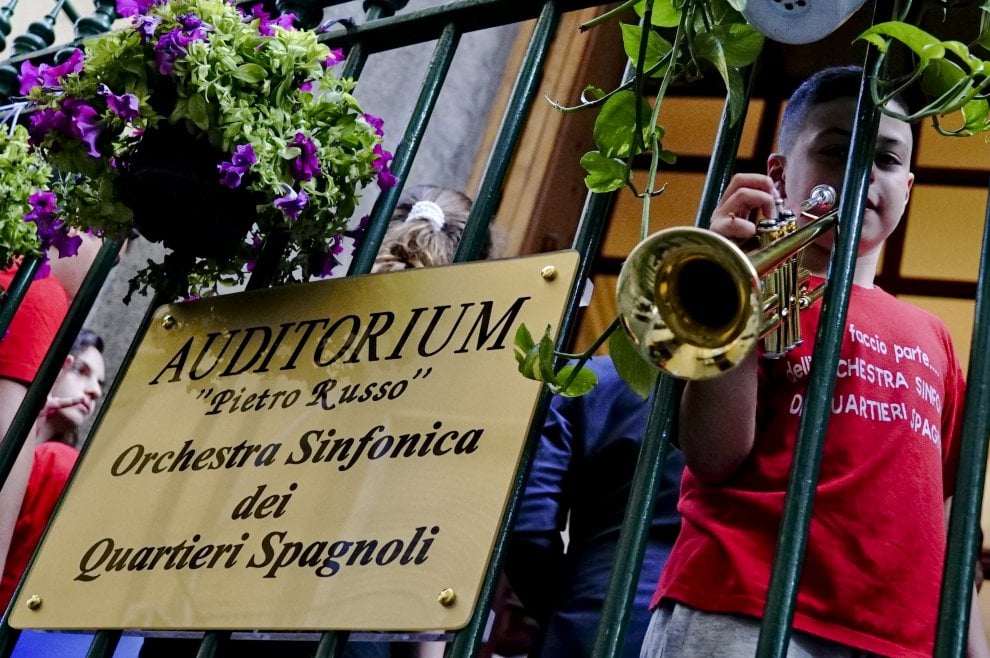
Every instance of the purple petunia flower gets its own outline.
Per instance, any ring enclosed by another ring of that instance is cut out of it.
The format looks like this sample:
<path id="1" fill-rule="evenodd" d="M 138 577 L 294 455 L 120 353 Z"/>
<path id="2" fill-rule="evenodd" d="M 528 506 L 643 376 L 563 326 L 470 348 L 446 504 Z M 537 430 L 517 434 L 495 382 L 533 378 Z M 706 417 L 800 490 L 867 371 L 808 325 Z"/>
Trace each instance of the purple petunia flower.
<path id="1" fill-rule="evenodd" d="M 55 195 L 50 191 L 34 191 L 29 198 L 30 211 L 24 215 L 24 221 L 34 222 L 41 247 L 42 261 L 46 261 L 48 248 L 54 247 L 58 252 L 60 257 L 68 257 L 76 255 L 82 242 L 80 236 L 69 234 L 69 227 L 61 220 L 56 217 L 57 208 Z M 44 278 L 40 276 L 35 278 Z"/>
<path id="2" fill-rule="evenodd" d="M 203 25 L 203 22 L 201 18 L 195 14 L 189 13 L 190 14 L 185 14 L 178 17 L 178 21 L 186 33 L 190 33 Z"/>
<path id="3" fill-rule="evenodd" d="M 97 94 L 106 99 L 109 109 L 126 121 L 134 121 L 140 117 L 139 104 L 138 98 L 133 94 L 127 93 L 120 95 L 113 94 L 106 84 L 101 83 L 97 88 Z"/>
<path id="4" fill-rule="evenodd" d="M 144 15 L 134 17 L 133 22 L 136 30 L 140 35 L 142 44 L 147 44 L 155 35 L 156 30 L 163 20 L 160 16 Z"/>
<path id="5" fill-rule="evenodd" d="M 360 218 L 356 226 L 348 229 L 343 232 L 344 236 L 353 239 L 356 243 L 360 242 L 367 230 L 370 219 L 370 215 L 366 214 Z"/>
<path id="6" fill-rule="evenodd" d="M 316 175 L 320 173 L 320 166 L 316 156 L 316 146 L 311 139 L 300 131 L 290 143 L 290 146 L 298 147 L 302 153 L 289 163 L 289 171 L 294 180 L 299 181 L 307 181 L 312 179 Z"/>
<path id="7" fill-rule="evenodd" d="M 298 192 L 289 188 L 287 193 L 283 196 L 275 199 L 273 205 L 282 211 L 284 215 L 295 221 L 298 217 L 299 213 L 308 205 L 309 200 L 309 196 L 306 192 L 301 190 Z"/>
<path id="8" fill-rule="evenodd" d="M 248 245 L 251 255 L 245 262 L 245 270 L 250 273 L 253 272 L 260 254 L 263 243 L 261 236 L 257 233 L 252 233 L 250 236 L 250 241 Z"/>
<path id="9" fill-rule="evenodd" d="M 256 161 L 256 156 L 250 144 L 236 146 L 230 162 L 223 162 L 218 165 L 218 170 L 221 175 L 220 183 L 223 185 L 230 188 L 236 188 L 241 185 L 243 176 Z"/>
<path id="10" fill-rule="evenodd" d="M 72 135 L 88 146 L 87 152 L 91 157 L 99 158 L 101 154 L 97 148 L 96 143 L 102 132 L 104 125 L 95 109 L 87 103 L 79 99 L 67 98 L 62 103 L 62 108 L 70 117 Z"/>
<path id="11" fill-rule="evenodd" d="M 293 22 L 295 18 L 294 14 L 288 13 L 284 14 L 273 20 L 270 14 L 264 10 L 262 4 L 255 4 L 250 9 L 250 14 L 245 14 L 246 20 L 258 19 L 259 23 L 258 28 L 259 33 L 264 36 L 273 36 L 275 32 L 275 27 L 280 27 L 287 30 L 293 29 Z"/>
<path id="12" fill-rule="evenodd" d="M 313 89 L 313 81 L 306 81 L 299 86 L 299 91 L 304 92 L 311 92 Z"/>
<path id="13" fill-rule="evenodd" d="M 386 191 L 396 184 L 399 180 L 389 171 L 389 163 L 393 157 L 391 153 L 383 149 L 381 144 L 377 144 L 374 149 L 376 157 L 372 164 L 377 174 L 377 184 L 382 191 Z"/>
<path id="14" fill-rule="evenodd" d="M 147 13 L 152 7 L 161 4 L 162 0 L 117 0 L 116 4 L 117 12 L 120 16 L 125 17 L 134 16 Z"/>
<path id="15" fill-rule="evenodd" d="M 176 28 L 162 35 L 155 47 L 155 59 L 158 71 L 165 76 L 171 73 L 177 60 L 187 54 L 189 44 L 198 40 L 205 40 L 207 32 L 203 24 L 187 33 L 181 28 Z"/>
<path id="16" fill-rule="evenodd" d="M 39 145 L 48 133 L 56 132 L 68 136 L 72 136 L 71 120 L 68 114 L 60 109 L 56 110 L 51 108 L 41 108 L 30 116 L 28 128 L 32 145 Z"/>
<path id="17" fill-rule="evenodd" d="M 328 250 L 322 254 L 312 274 L 320 278 L 326 278 L 332 276 L 334 269 L 342 263 L 336 256 L 344 249 L 341 243 L 339 250 L 336 246 L 340 243 L 338 237 L 335 237 L 329 246 Z"/>
<path id="18" fill-rule="evenodd" d="M 360 116 L 372 127 L 378 136 L 383 136 L 384 134 L 383 128 L 384 120 L 369 113 L 365 113 Z"/>
<path id="19" fill-rule="evenodd" d="M 23 62 L 19 76 L 20 94 L 28 94 L 34 87 L 61 87 L 61 79 L 68 75 L 81 71 L 84 59 L 84 55 L 81 49 L 74 49 L 68 58 L 62 64 L 56 65 L 42 64 L 35 66 L 28 61 Z"/>
<path id="20" fill-rule="evenodd" d="M 345 54 L 342 48 L 331 49 L 329 55 L 321 62 L 325 68 L 331 68 L 345 59 Z"/>

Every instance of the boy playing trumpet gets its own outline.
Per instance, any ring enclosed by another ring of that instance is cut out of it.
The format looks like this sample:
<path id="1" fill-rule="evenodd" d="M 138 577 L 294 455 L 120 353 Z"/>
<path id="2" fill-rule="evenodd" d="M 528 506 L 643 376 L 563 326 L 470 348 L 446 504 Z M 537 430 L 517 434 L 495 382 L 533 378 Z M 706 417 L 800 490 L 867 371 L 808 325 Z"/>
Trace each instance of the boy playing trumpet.
<path id="1" fill-rule="evenodd" d="M 953 492 L 964 394 L 963 373 L 944 325 L 935 316 L 896 299 L 873 284 L 882 245 L 903 216 L 914 178 L 910 170 L 913 135 L 907 124 L 885 115 L 880 121 L 836 383 L 788 656 L 932 656 L 945 545 L 946 502 Z M 679 441 L 687 464 L 681 494 L 682 529 L 654 596 L 655 614 L 643 648 L 643 657 L 741 657 L 755 653 L 801 412 L 821 302 L 800 315 L 804 342 L 778 361 L 751 355 L 719 379 L 688 382 L 681 404 Z M 768 159 L 768 175 L 744 174 L 732 178 L 712 219 L 712 231 L 739 240 L 753 236 L 756 227 L 746 219 L 754 210 L 773 217 L 776 200 L 800 217 L 800 204 L 819 183 L 841 189 L 862 72 L 857 67 L 823 70 L 801 85 L 787 105 L 778 139 L 778 152 Z M 811 286 L 822 285 L 834 240 L 830 232 L 803 250 L 802 265 L 813 273 Z M 989 656 L 977 609 L 971 625 L 970 656 Z"/>

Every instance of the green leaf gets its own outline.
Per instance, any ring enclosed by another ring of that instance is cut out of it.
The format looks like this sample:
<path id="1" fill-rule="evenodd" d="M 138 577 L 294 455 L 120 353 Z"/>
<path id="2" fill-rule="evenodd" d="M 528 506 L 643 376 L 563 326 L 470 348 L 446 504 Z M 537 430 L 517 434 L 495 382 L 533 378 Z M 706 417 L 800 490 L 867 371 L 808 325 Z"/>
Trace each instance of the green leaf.
<path id="1" fill-rule="evenodd" d="M 552 328 L 548 325 L 543 336 L 538 345 L 540 377 L 542 381 L 549 382 L 553 382 L 556 378 L 553 370 L 554 352 L 554 343 L 552 335 Z"/>
<path id="2" fill-rule="evenodd" d="M 631 173 L 628 167 L 623 163 L 614 159 L 605 157 L 599 151 L 590 151 L 583 156 L 580 163 L 588 173 L 584 180 L 587 188 L 592 192 L 603 193 L 613 191 L 622 187 L 629 181 Z"/>
<path id="3" fill-rule="evenodd" d="M 990 51 L 990 3 L 986 3 L 982 8 L 981 17 L 980 21 L 981 25 L 979 34 L 974 44 L 981 46 L 984 49 Z"/>
<path id="4" fill-rule="evenodd" d="M 662 76 L 666 67 L 657 68 L 663 59 L 671 50 L 672 44 L 650 29 L 647 36 L 647 47 L 642 65 L 636 67 L 643 71 L 652 71 L 651 76 Z M 642 34 L 642 27 L 626 24 L 621 24 L 622 38 L 625 52 L 630 61 L 637 65 Z"/>
<path id="5" fill-rule="evenodd" d="M 675 27 L 680 23 L 681 10 L 673 5 L 672 0 L 654 0 L 653 9 L 651 19 L 652 24 L 659 27 Z M 645 12 L 646 0 L 642 0 L 634 5 L 634 9 L 641 18 Z"/>
<path id="6" fill-rule="evenodd" d="M 609 341 L 609 352 L 618 373 L 634 392 L 646 400 L 653 390 L 659 371 L 655 366 L 645 360 L 624 330 L 613 331 Z"/>
<path id="7" fill-rule="evenodd" d="M 548 385 L 550 392 L 567 397 L 580 397 L 591 391 L 598 383 L 597 376 L 592 370 L 583 367 L 575 371 L 575 366 L 568 365 L 561 368 L 556 375 L 557 383 Z M 569 381 L 573 375 L 573 380 Z"/>
<path id="8" fill-rule="evenodd" d="M 258 83 L 265 79 L 268 75 L 265 69 L 260 65 L 251 63 L 247 63 L 237 67 L 233 74 L 235 78 L 251 83 Z"/>
<path id="9" fill-rule="evenodd" d="M 944 57 L 944 49 L 940 41 L 925 31 L 915 26 L 898 21 L 890 21 L 875 25 L 859 35 L 858 39 L 863 39 L 873 44 L 882 52 L 886 52 L 887 48 L 886 38 L 894 39 L 902 43 L 917 54 L 921 60 L 918 65 L 920 69 L 926 66 L 929 60 L 935 58 L 939 59 Z"/>
<path id="10" fill-rule="evenodd" d="M 207 103 L 204 97 L 199 94 L 194 94 L 188 98 L 188 109 L 189 117 L 197 127 L 204 131 L 209 128 L 209 120 L 207 110 Z"/>
<path id="11" fill-rule="evenodd" d="M 652 109 L 648 102 L 629 90 L 624 90 L 614 95 L 604 103 L 594 125 L 593 136 L 599 151 L 607 157 L 626 158 L 643 152 L 647 139 Z M 640 140 L 635 140 L 636 128 L 636 113 L 637 103 L 640 110 L 640 119 L 643 123 L 643 130 Z"/>
<path id="12" fill-rule="evenodd" d="M 740 68 L 752 64 L 760 54 L 765 40 L 763 35 L 747 24 L 733 23 L 719 26 L 697 35 L 694 44 L 693 52 L 695 56 L 711 62 L 722 75 L 723 79 L 727 77 L 724 71 L 728 68 Z"/>

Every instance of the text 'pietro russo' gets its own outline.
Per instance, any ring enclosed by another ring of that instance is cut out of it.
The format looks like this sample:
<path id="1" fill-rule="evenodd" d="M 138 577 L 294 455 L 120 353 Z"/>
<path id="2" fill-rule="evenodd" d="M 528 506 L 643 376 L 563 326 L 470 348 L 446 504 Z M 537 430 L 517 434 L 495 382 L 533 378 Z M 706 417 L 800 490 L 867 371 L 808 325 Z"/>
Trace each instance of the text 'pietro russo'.
<path id="1" fill-rule="evenodd" d="M 211 376 L 219 377 L 293 370 L 308 362 L 319 369 L 333 365 L 395 360 L 411 357 L 430 358 L 445 352 L 460 354 L 485 350 L 504 350 L 510 333 L 517 324 L 516 318 L 530 297 L 519 297 L 505 309 L 497 309 L 494 301 L 466 302 L 458 306 L 444 305 L 412 308 L 402 320 L 392 311 L 371 312 L 366 317 L 353 314 L 288 322 L 276 326 L 260 325 L 190 337 L 171 357 L 148 383 L 152 385 L 190 380 L 195 381 Z"/>

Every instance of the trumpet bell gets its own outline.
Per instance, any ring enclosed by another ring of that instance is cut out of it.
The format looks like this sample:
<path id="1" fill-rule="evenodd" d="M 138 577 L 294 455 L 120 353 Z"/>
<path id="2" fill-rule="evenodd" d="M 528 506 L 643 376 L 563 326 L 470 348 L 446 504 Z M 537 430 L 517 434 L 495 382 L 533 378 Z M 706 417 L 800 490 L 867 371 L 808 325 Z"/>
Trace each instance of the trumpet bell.
<path id="1" fill-rule="evenodd" d="M 729 240 L 713 232 L 692 227 L 679 227 L 661 231 L 647 238 L 633 250 L 620 272 L 617 287 L 618 309 L 624 328 L 645 359 L 676 377 L 695 380 L 716 377 L 737 364 L 751 352 L 759 339 L 763 322 L 763 309 L 759 274 L 745 253 Z"/>

